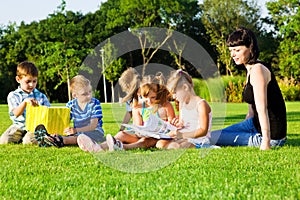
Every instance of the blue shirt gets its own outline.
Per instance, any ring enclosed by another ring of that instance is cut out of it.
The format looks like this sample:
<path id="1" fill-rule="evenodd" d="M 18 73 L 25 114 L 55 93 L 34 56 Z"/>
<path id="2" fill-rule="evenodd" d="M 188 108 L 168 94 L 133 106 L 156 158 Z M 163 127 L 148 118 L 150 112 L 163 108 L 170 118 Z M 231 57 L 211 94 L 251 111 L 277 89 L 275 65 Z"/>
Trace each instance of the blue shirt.
<path id="1" fill-rule="evenodd" d="M 29 94 L 21 89 L 20 85 L 16 90 L 11 92 L 8 94 L 7 99 L 9 110 L 9 114 L 10 118 L 13 122 L 15 124 L 21 128 L 21 129 L 25 129 L 25 125 L 26 109 L 24 109 L 24 111 L 21 116 L 16 117 L 13 113 L 13 109 L 17 107 L 27 98 L 34 98 L 38 101 L 39 105 L 42 105 L 50 107 L 50 103 L 48 99 L 45 94 L 42 93 L 37 89 L 36 88 Z"/>
<path id="2" fill-rule="evenodd" d="M 95 98 L 92 98 L 90 102 L 86 105 L 85 109 L 83 110 L 79 107 L 77 99 L 74 99 L 70 101 L 65 106 L 71 109 L 71 116 L 70 116 L 74 121 L 74 127 L 80 128 L 82 127 L 89 126 L 90 124 L 91 119 L 98 118 L 98 124 L 95 130 L 103 131 L 102 130 L 102 123 L 103 125 L 102 118 L 102 108 L 100 102 L 100 101 Z"/>

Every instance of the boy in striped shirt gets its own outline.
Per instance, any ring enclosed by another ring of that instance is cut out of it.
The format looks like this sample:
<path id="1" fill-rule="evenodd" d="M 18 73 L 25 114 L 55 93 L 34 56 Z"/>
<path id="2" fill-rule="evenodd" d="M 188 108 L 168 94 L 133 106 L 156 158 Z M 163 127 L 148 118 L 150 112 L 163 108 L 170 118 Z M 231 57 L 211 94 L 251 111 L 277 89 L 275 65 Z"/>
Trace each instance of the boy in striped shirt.
<path id="1" fill-rule="evenodd" d="M 92 97 L 92 88 L 89 80 L 82 75 L 78 75 L 71 79 L 70 86 L 73 99 L 65 105 L 71 109 L 71 119 L 74 123 L 72 127 L 68 127 L 63 131 L 69 136 L 62 136 L 58 134 L 53 135 L 49 135 L 43 125 L 38 125 L 35 131 L 36 138 L 38 138 L 40 144 L 45 143 L 46 144 L 41 146 L 51 146 L 62 147 L 65 145 L 77 145 L 77 135 L 84 134 L 92 139 L 97 142 L 104 142 L 104 131 L 102 127 L 102 108 L 99 100 Z"/>

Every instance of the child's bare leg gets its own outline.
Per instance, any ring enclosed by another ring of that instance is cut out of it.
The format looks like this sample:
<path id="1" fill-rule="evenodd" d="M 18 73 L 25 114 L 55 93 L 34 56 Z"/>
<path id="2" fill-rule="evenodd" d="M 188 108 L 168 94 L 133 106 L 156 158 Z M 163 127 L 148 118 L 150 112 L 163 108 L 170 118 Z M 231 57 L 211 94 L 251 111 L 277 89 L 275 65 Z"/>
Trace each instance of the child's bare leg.
<path id="1" fill-rule="evenodd" d="M 133 143 L 127 144 L 123 144 L 123 148 L 127 150 L 130 149 L 143 148 L 147 148 L 154 147 L 157 142 L 157 139 L 151 138 L 141 137 L 143 138 L 141 138 L 137 141 Z"/>
<path id="2" fill-rule="evenodd" d="M 77 144 L 77 136 L 72 136 L 64 137 L 63 135 L 62 139 L 63 137 L 63 141 L 64 145 L 73 145 Z"/>
<path id="3" fill-rule="evenodd" d="M 156 144 L 156 148 L 163 149 L 167 148 L 170 143 L 174 141 L 170 140 L 158 140 Z"/>
<path id="4" fill-rule="evenodd" d="M 140 137 L 139 139 L 135 134 L 130 134 L 123 131 L 121 131 L 117 133 L 114 137 L 124 143 L 128 143 L 129 144 L 134 143 L 138 141 L 139 141 Z"/>
<path id="5" fill-rule="evenodd" d="M 180 148 L 194 148 L 195 146 L 195 145 L 191 143 L 186 140 L 182 140 L 184 141 L 179 142 Z"/>

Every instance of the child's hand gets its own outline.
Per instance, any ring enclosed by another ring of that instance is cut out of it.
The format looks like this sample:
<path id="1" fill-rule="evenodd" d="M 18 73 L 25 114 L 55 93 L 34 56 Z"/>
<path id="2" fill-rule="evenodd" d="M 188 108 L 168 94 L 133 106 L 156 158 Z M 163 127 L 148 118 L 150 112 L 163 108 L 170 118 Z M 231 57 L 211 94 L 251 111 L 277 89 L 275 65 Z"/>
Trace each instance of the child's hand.
<path id="1" fill-rule="evenodd" d="M 174 139 L 182 139 L 183 137 L 182 133 L 180 132 L 179 131 L 178 129 L 174 131 L 171 131 L 167 134 Z"/>
<path id="2" fill-rule="evenodd" d="M 178 118 L 173 118 L 170 123 L 171 124 L 175 126 L 179 129 L 182 129 L 183 127 L 183 122 L 180 122 Z"/>
<path id="3" fill-rule="evenodd" d="M 38 106 L 39 104 L 37 100 L 33 98 L 26 98 L 24 101 L 32 106 Z"/>
<path id="4" fill-rule="evenodd" d="M 69 127 L 65 129 L 64 132 L 65 133 L 68 135 L 72 135 L 77 133 L 76 128 Z"/>

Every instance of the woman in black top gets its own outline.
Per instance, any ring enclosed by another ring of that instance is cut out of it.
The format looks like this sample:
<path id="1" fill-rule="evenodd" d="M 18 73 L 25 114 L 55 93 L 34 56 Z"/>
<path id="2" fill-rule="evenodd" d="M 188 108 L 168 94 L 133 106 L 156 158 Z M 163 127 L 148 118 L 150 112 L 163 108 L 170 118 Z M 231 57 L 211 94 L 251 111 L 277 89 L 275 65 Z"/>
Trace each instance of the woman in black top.
<path id="1" fill-rule="evenodd" d="M 284 101 L 279 87 L 270 66 L 258 60 L 259 52 L 256 38 L 254 34 L 251 30 L 244 28 L 240 28 L 230 34 L 227 40 L 227 45 L 229 48 L 231 56 L 237 65 L 244 65 L 247 70 L 247 82 L 243 92 L 243 100 L 249 104 L 249 110 L 244 121 L 221 130 L 211 132 L 211 143 L 223 146 L 259 146 L 261 150 L 268 150 L 272 146 L 283 146 L 286 140 L 287 125 L 286 118 L 286 110 Z"/>

